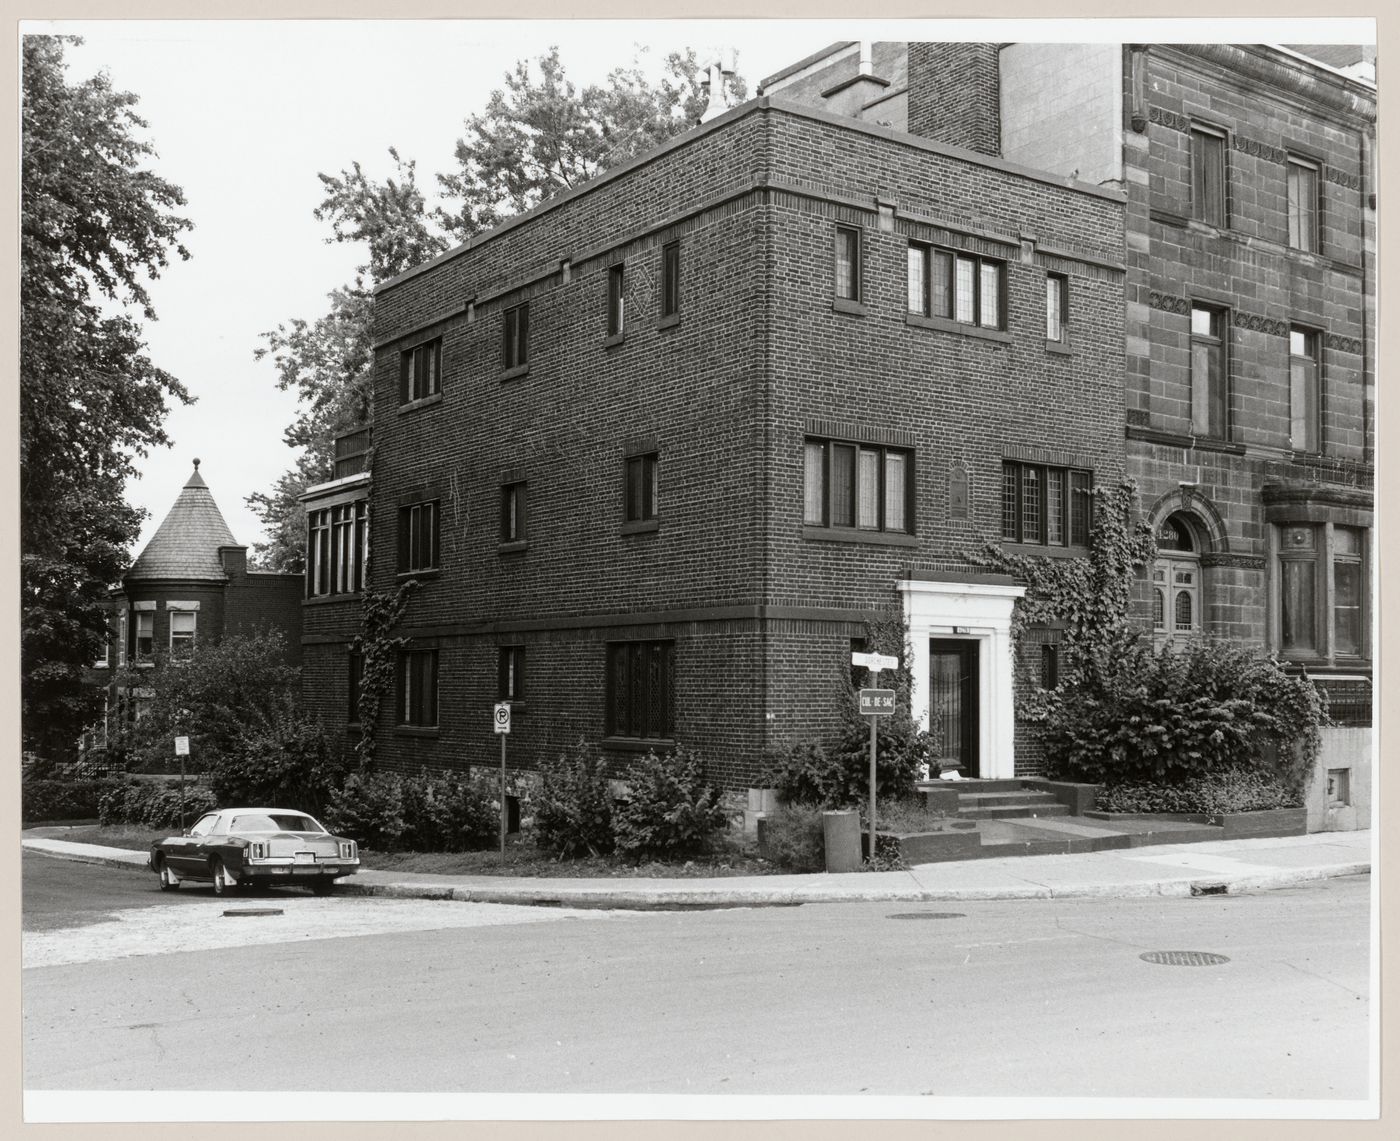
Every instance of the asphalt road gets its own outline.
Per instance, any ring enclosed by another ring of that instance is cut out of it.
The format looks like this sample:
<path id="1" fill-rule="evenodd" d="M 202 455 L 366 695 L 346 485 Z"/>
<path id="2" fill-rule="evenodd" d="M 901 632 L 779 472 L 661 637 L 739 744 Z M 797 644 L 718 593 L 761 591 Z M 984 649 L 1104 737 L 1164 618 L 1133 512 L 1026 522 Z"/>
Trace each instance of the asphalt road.
<path id="1" fill-rule="evenodd" d="M 969 1097 L 1360 1098 L 1368 1088 L 1369 876 L 1253 895 L 1175 899 L 1022 901 L 941 905 L 848 904 L 703 912 L 631 914 L 351 897 L 319 899 L 288 890 L 275 899 L 225 901 L 195 890 L 172 901 L 156 892 L 108 919 L 59 930 L 39 909 L 25 937 L 24 1050 L 27 1089 L 174 1089 L 737 1094 L 926 1094 Z M 1140 957 L 1155 950 L 1209 953 L 1229 960 L 1209 965 L 1163 965 Z M 70 864 L 97 883 L 137 873 Z M 230 906 L 281 909 L 281 916 L 226 917 Z"/>

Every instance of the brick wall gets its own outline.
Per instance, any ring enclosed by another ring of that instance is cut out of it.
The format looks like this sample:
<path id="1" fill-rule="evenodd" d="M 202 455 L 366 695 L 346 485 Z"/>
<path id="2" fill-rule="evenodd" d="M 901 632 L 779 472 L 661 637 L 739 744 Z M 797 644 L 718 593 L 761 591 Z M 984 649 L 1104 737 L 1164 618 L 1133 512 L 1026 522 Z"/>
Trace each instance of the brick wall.
<path id="1" fill-rule="evenodd" d="M 943 43 L 911 42 L 908 46 L 908 129 L 914 134 L 993 156 L 1001 152 L 1000 133 L 998 45 L 993 43 Z"/>

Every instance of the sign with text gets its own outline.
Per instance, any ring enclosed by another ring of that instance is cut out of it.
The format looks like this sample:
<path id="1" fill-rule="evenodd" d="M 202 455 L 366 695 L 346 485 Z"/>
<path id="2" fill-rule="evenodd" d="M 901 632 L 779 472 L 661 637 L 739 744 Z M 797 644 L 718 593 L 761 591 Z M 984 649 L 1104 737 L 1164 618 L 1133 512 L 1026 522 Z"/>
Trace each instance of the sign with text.
<path id="1" fill-rule="evenodd" d="M 895 707 L 895 691 L 891 689 L 861 688 L 858 693 L 859 701 L 859 711 L 861 715 L 892 715 Z"/>
<path id="2" fill-rule="evenodd" d="M 178 736 L 174 738 L 175 752 L 175 756 L 186 756 L 190 755 L 189 736 Z"/>
<path id="3" fill-rule="evenodd" d="M 493 717 L 493 723 L 495 734 L 509 734 L 511 730 L 511 708 L 509 703 L 503 702 L 494 704 Z"/>
<path id="4" fill-rule="evenodd" d="M 851 659 L 853 665 L 863 667 L 875 672 L 898 668 L 900 662 L 897 657 L 875 653 L 852 652 Z"/>

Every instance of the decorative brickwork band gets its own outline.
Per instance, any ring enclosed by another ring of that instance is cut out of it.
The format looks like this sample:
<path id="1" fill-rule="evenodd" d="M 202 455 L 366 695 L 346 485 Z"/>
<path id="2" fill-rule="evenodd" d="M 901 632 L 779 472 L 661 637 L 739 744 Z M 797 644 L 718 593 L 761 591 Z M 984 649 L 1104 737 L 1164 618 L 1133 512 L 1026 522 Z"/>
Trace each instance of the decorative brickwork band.
<path id="1" fill-rule="evenodd" d="M 1360 355 L 1363 350 L 1363 344 L 1361 340 L 1328 333 L 1325 337 L 1326 347 L 1332 350 L 1356 355 Z"/>
<path id="2" fill-rule="evenodd" d="M 1180 315 L 1189 315 L 1191 308 L 1190 302 L 1184 298 L 1154 291 L 1149 291 L 1149 305 L 1153 308 Z"/>
<path id="3" fill-rule="evenodd" d="M 1360 177 L 1337 169 L 1329 165 L 1325 169 L 1325 180 L 1348 189 L 1360 191 L 1362 185 Z"/>
<path id="4" fill-rule="evenodd" d="M 1266 566 L 1266 561 L 1264 557 L 1239 554 L 1225 553 L 1206 553 L 1201 556 L 1202 567 L 1239 569 L 1246 570 L 1264 570 Z"/>
<path id="5" fill-rule="evenodd" d="M 1290 329 L 1289 322 L 1267 318 L 1259 315 L 1245 313 L 1235 310 L 1232 314 L 1232 323 L 1237 327 L 1251 331 L 1282 337 L 1288 336 Z"/>
<path id="6" fill-rule="evenodd" d="M 1287 161 L 1288 156 L 1286 151 L 1282 148 L 1261 142 L 1257 140 L 1234 135 L 1233 140 L 1233 149 L 1240 152 L 1281 164 Z"/>
<path id="7" fill-rule="evenodd" d="M 1152 107 L 1149 112 L 1149 122 L 1181 132 L 1188 132 L 1191 128 L 1191 121 L 1188 117 L 1157 107 Z"/>

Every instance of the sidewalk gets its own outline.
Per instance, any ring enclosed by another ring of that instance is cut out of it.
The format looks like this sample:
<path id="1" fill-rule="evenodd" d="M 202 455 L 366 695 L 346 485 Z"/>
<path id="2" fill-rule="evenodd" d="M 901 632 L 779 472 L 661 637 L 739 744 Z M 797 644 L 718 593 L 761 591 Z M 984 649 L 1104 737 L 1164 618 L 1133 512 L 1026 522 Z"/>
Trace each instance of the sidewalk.
<path id="1" fill-rule="evenodd" d="M 1226 840 L 1081 853 L 994 858 L 918 865 L 906 871 L 679 879 L 457 876 L 366 870 L 340 881 L 340 894 L 450 899 L 459 901 L 627 909 L 782 905 L 871 901 L 918 902 L 1101 897 L 1110 898 L 1235 893 L 1286 887 L 1321 879 L 1368 873 L 1372 864 L 1372 832 L 1355 831 L 1272 838 Z M 25 838 L 23 848 L 81 861 L 145 869 L 147 853 L 44 838 Z"/>

